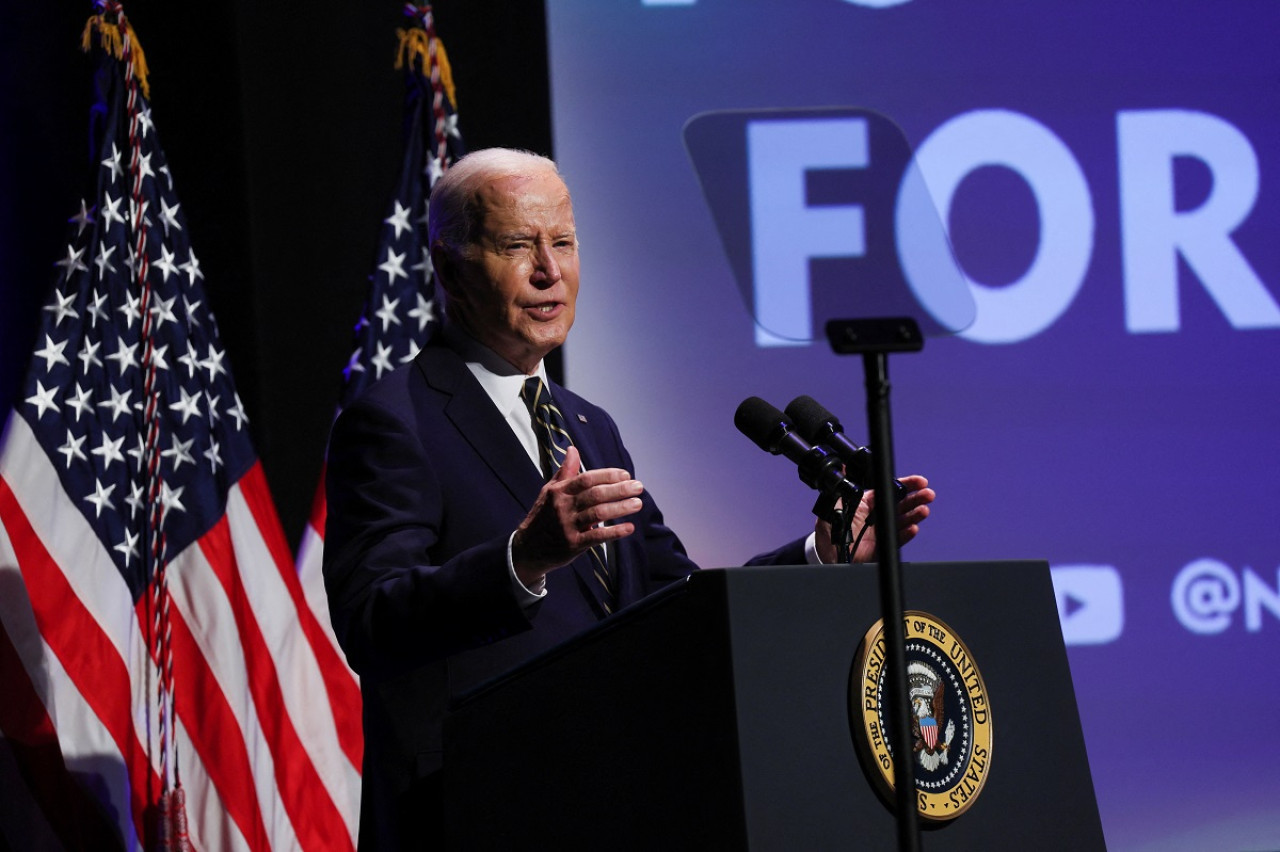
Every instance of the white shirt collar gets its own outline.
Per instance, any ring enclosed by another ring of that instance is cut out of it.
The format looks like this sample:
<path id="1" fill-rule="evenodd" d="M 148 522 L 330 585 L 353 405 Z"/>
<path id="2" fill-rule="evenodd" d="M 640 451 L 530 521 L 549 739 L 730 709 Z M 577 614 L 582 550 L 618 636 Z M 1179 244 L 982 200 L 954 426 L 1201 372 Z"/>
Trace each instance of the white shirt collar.
<path id="1" fill-rule="evenodd" d="M 524 381 L 530 377 L 511 364 L 491 349 L 473 338 L 465 330 L 446 322 L 443 328 L 444 339 L 447 345 L 461 357 L 500 413 L 511 427 L 524 446 L 535 466 L 539 464 L 537 437 L 533 430 L 528 407 L 521 397 Z M 540 360 L 534 374 L 547 383 L 544 363 Z"/>

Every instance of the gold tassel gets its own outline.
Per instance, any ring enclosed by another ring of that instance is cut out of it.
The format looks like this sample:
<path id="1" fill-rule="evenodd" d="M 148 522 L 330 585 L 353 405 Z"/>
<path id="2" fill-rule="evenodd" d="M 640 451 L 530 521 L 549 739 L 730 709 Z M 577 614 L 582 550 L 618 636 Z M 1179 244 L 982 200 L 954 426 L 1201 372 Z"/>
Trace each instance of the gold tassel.
<path id="1" fill-rule="evenodd" d="M 407 62 L 410 69 L 414 67 L 415 56 L 420 64 L 420 72 L 424 77 L 429 76 L 429 39 L 425 30 L 416 27 L 407 29 L 397 28 L 399 43 L 395 67 L 399 71 Z M 452 108 L 457 110 L 456 93 L 450 64 L 443 44 L 437 37 L 436 42 L 436 56 L 439 67 L 441 81 Z"/>
<path id="2" fill-rule="evenodd" d="M 121 14 L 119 23 L 108 22 L 103 15 L 94 15 L 87 20 L 82 36 L 82 50 L 87 52 L 92 48 L 94 32 L 98 34 L 101 48 L 117 60 L 124 60 L 124 33 L 128 34 L 131 43 L 130 58 L 134 76 L 141 88 L 144 97 L 150 99 L 148 75 L 149 71 L 144 52 L 135 32 Z"/>
<path id="3" fill-rule="evenodd" d="M 451 68 L 446 51 L 442 42 L 437 39 L 437 57 L 440 68 L 441 81 L 444 87 L 452 108 L 457 109 L 456 94 Z"/>
<path id="4" fill-rule="evenodd" d="M 406 60 L 412 70 L 415 56 L 423 63 L 423 73 L 426 74 L 427 48 L 427 35 L 425 31 L 419 28 L 397 28 L 396 32 L 399 39 L 399 43 L 395 65 L 396 70 L 402 69 Z"/>

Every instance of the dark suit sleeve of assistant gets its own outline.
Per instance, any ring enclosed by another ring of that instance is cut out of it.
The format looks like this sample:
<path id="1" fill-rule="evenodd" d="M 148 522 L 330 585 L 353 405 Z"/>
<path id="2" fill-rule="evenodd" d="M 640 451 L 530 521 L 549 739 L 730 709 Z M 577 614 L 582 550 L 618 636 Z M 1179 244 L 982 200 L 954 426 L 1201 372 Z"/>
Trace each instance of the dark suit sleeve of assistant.
<path id="1" fill-rule="evenodd" d="M 373 672 L 389 673 L 489 643 L 529 628 L 530 624 L 513 591 L 506 556 L 507 536 L 499 536 L 434 563 L 430 554 L 439 537 L 446 502 L 429 456 L 419 438 L 401 416 L 366 397 L 353 404 L 337 419 L 331 436 L 326 474 L 327 511 L 324 574 L 335 632 L 353 668 L 362 674 Z"/>
<path id="2" fill-rule="evenodd" d="M 805 548 L 807 539 L 807 535 L 790 542 L 775 550 L 754 556 L 744 564 L 748 565 L 803 565 L 807 563 Z"/>

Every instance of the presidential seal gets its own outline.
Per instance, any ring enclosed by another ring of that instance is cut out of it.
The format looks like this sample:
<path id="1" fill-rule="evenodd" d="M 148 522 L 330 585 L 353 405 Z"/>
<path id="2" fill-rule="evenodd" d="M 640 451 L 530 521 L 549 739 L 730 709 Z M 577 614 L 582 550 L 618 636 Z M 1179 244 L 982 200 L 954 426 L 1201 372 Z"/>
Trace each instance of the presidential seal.
<path id="1" fill-rule="evenodd" d="M 967 810 L 979 796 L 989 773 L 992 749 L 992 720 L 986 687 L 969 650 L 952 629 L 928 613 L 910 610 L 904 613 L 908 687 L 918 808 L 922 819 L 946 822 Z M 892 801 L 894 784 L 893 756 L 888 738 L 889 724 L 886 705 L 885 638 L 882 619 L 873 625 L 862 640 L 850 679 L 850 721 L 859 756 L 882 796 Z"/>

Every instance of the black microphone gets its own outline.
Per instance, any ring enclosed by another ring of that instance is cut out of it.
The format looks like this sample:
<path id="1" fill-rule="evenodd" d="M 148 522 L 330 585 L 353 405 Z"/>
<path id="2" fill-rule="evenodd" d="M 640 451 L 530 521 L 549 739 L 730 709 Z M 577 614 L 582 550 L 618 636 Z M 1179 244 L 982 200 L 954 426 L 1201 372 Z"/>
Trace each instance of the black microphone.
<path id="1" fill-rule="evenodd" d="M 796 429 L 812 444 L 826 447 L 834 451 L 844 463 L 846 476 L 854 483 L 864 488 L 870 488 L 874 477 L 871 450 L 852 441 L 845 435 L 842 425 L 835 415 L 811 397 L 803 395 L 794 399 L 786 408 L 786 416 L 792 420 Z M 895 479 L 894 483 L 896 498 L 900 501 L 905 495 L 905 487 Z"/>
<path id="2" fill-rule="evenodd" d="M 795 433 L 791 421 L 779 410 L 764 400 L 754 396 L 746 399 L 739 405 L 734 418 L 735 426 L 762 449 L 774 455 L 783 454 L 798 466 L 800 479 L 807 485 L 819 491 L 848 488 L 839 458 L 820 447 L 812 446 Z"/>

